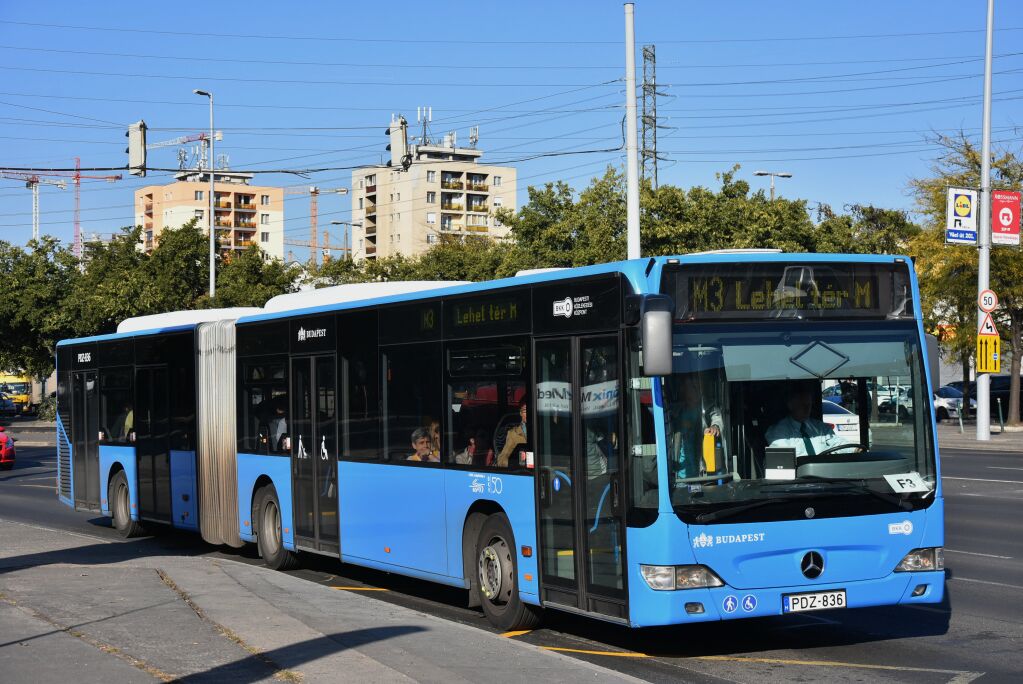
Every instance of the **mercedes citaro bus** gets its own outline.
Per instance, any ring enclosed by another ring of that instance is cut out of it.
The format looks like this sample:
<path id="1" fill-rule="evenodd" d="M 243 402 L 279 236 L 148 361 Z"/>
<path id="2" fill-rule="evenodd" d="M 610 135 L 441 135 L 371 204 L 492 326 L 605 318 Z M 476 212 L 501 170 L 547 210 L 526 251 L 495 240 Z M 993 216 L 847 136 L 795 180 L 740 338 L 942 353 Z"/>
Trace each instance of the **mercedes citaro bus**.
<path id="1" fill-rule="evenodd" d="M 502 630 L 532 626 L 545 608 L 569 611 L 635 627 L 883 605 L 935 603 L 943 599 L 943 507 L 933 414 L 880 412 L 870 387 L 905 386 L 915 406 L 929 406 L 937 349 L 923 331 L 915 273 L 907 257 L 755 252 L 708 253 L 530 273 L 484 283 L 419 282 L 348 285 L 276 297 L 260 308 L 172 313 L 126 320 L 115 334 L 62 341 L 57 350 L 59 498 L 70 507 L 106 513 L 125 536 L 152 522 L 197 531 L 209 544 L 255 544 L 268 566 L 285 569 L 306 553 L 467 589 L 468 600 Z M 822 391 L 837 385 L 853 420 L 835 430 L 822 413 Z"/>

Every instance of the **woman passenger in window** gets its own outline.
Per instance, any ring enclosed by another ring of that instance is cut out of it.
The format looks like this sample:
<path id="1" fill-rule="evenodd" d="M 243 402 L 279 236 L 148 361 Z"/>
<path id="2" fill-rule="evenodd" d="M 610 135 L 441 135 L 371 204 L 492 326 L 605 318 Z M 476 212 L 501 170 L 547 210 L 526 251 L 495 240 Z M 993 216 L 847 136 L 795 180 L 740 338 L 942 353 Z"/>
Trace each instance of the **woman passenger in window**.
<path id="1" fill-rule="evenodd" d="M 527 427 L 526 423 L 528 412 L 527 403 L 523 400 L 519 405 L 520 423 L 507 430 L 504 446 L 497 458 L 496 466 L 505 468 L 509 466 L 512 455 L 518 456 L 513 461 L 512 465 L 521 465 L 523 451 L 528 450 Z"/>

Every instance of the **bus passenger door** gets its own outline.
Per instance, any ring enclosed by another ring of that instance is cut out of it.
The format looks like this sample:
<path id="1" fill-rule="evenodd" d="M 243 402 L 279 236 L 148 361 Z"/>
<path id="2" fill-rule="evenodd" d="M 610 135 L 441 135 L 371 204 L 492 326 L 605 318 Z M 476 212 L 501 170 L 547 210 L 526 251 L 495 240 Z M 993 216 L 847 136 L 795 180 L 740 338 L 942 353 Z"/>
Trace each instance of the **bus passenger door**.
<path id="1" fill-rule="evenodd" d="M 171 488 L 169 438 L 170 420 L 168 371 L 165 366 L 140 368 L 136 369 L 134 421 L 137 468 L 139 513 L 142 517 L 167 522 L 171 521 Z"/>
<path id="2" fill-rule="evenodd" d="M 331 355 L 293 357 L 292 362 L 292 469 L 296 542 L 299 546 L 334 554 L 339 553 L 339 542 L 336 434 L 337 408 L 335 358 Z"/>
<path id="3" fill-rule="evenodd" d="M 624 514 L 621 466 L 623 444 L 619 345 L 618 336 L 592 336 L 536 341 L 535 352 L 536 382 L 535 419 L 540 552 L 543 602 L 555 606 L 624 620 L 628 617 L 624 573 Z"/>
<path id="4" fill-rule="evenodd" d="M 98 509 L 100 505 L 98 462 L 98 433 L 99 429 L 97 373 L 93 371 L 72 372 L 72 401 L 73 467 L 75 504 L 77 508 Z"/>

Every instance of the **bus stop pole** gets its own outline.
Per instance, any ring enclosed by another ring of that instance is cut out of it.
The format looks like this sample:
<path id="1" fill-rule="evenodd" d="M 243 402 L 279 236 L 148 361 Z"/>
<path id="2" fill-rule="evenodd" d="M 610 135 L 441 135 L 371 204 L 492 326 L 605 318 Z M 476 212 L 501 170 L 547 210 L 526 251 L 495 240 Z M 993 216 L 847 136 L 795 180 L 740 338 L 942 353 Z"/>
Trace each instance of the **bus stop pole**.
<path id="1" fill-rule="evenodd" d="M 626 132 L 625 130 L 627 162 L 627 259 L 640 259 L 640 213 L 638 167 L 637 116 L 634 19 L 634 3 L 624 3 L 625 15 L 626 83 Z"/>
<path id="2" fill-rule="evenodd" d="M 989 288 L 991 239 L 990 224 L 990 131 L 991 109 L 993 30 L 994 0 L 988 0 L 987 10 L 985 64 L 982 134 L 980 204 L 978 235 L 978 305 L 977 330 L 982 325 L 985 314 L 979 308 L 979 294 Z M 987 441 L 991 440 L 990 427 L 990 375 L 977 373 L 977 390 L 976 437 L 978 441 Z"/>

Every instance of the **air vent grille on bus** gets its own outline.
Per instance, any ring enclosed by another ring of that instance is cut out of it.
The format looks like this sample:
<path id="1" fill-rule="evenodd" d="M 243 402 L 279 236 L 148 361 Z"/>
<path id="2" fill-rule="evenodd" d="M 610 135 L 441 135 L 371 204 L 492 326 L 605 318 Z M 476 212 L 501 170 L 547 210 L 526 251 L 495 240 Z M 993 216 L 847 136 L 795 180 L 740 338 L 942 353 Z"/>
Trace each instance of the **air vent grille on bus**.
<path id="1" fill-rule="evenodd" d="M 63 428 L 63 421 L 58 417 L 57 428 L 57 441 L 58 463 L 59 485 L 59 495 L 64 498 L 70 500 L 71 496 L 71 450 L 68 438 Z"/>

